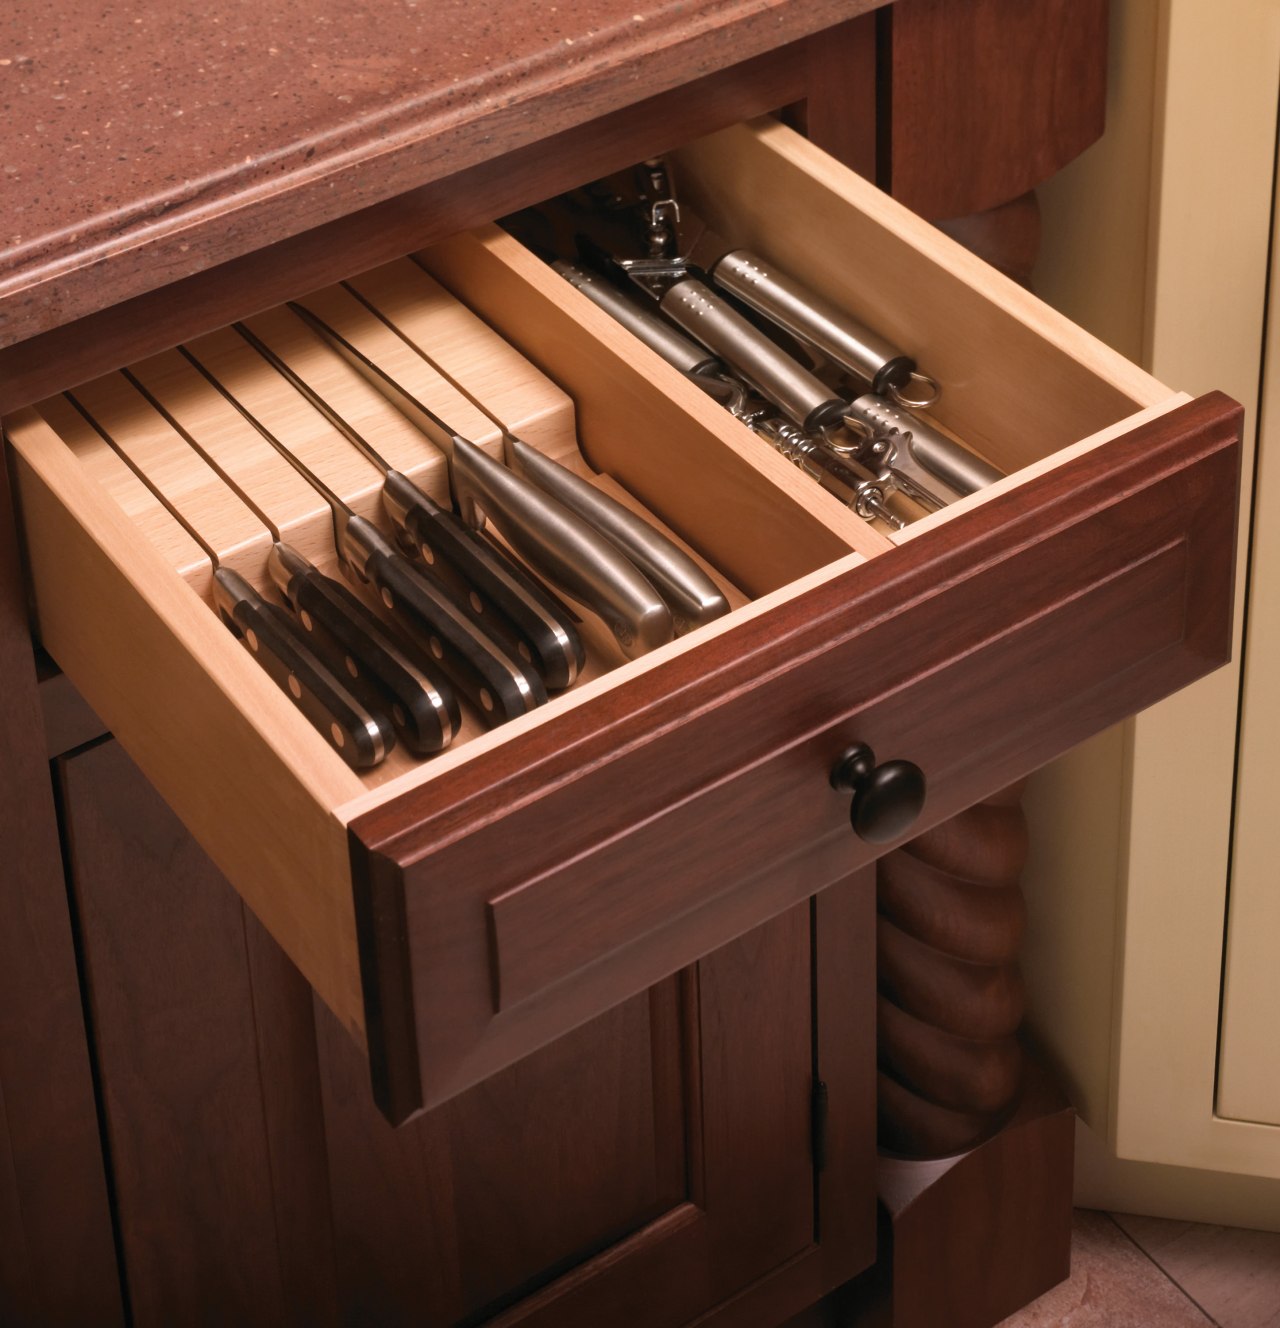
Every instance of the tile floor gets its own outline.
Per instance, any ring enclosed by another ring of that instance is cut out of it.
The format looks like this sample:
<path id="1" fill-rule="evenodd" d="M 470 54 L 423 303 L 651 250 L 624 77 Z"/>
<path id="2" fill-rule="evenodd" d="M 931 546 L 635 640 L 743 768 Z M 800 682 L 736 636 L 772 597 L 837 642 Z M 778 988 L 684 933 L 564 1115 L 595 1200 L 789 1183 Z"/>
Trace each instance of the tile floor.
<path id="1" fill-rule="evenodd" d="M 1280 1234 L 1226 1228 L 1129 1215 L 1077 1210 L 1073 1236 L 1071 1278 L 1002 1323 L 1002 1328 L 1280 1328 Z"/>

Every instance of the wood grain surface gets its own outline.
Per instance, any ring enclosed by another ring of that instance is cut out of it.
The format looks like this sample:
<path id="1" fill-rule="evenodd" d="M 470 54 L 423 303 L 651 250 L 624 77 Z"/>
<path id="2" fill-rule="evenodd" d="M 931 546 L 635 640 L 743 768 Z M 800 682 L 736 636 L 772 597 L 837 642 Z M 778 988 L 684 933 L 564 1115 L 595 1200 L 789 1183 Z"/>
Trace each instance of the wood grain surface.
<path id="1" fill-rule="evenodd" d="M 0 675 L 4 680 L 4 704 L 0 712 L 0 767 L 5 783 L 0 802 L 0 837 L 5 859 L 0 875 L 0 1322 L 49 1325 L 120 1324 L 123 1314 L 77 962 L 28 623 L 26 597 L 10 513 L 8 474 L 0 467 Z"/>
<path id="2" fill-rule="evenodd" d="M 888 1222 L 887 1256 L 893 1274 L 887 1310 L 883 1317 L 851 1318 L 853 1324 L 874 1323 L 900 1328 L 987 1328 L 1066 1278 L 1070 1266 L 1072 1214 L 1071 1197 L 1075 1114 L 1044 1071 L 1033 1061 L 1023 1101 L 1007 1126 L 978 1147 L 935 1161 L 914 1162 L 890 1156 L 881 1157 L 878 1188 Z"/>
<path id="3" fill-rule="evenodd" d="M 429 1101 L 440 1100 L 600 1008 L 622 998 L 870 858 L 872 850 L 849 837 L 843 804 L 825 785 L 831 761 L 855 739 L 922 764 L 931 787 L 920 830 L 1020 777 L 1076 740 L 1207 669 L 1225 655 L 1238 410 L 1209 396 L 1117 441 L 1106 460 L 1086 456 L 1008 495 L 1008 506 L 974 508 L 921 541 L 829 582 L 703 646 L 694 669 L 679 663 L 585 702 L 553 728 L 530 730 L 458 767 L 445 807 L 424 787 L 353 822 L 359 854 L 382 890 L 397 891 L 396 865 L 404 872 L 404 928 L 366 936 L 366 956 L 393 986 L 406 961 L 412 972 L 421 1076 Z M 551 984 L 495 1020 L 492 1003 L 492 943 L 483 906 L 515 888 L 546 902 L 539 965 Z M 510 843 L 523 849 L 513 873 Z"/>
<path id="4" fill-rule="evenodd" d="M 959 218 L 998 207 L 1037 187 L 1097 139 L 1104 126 L 1108 33 L 1106 0 L 966 0 L 899 0 L 877 16 L 881 27 L 881 81 L 879 91 L 880 185 L 928 220 Z"/>
<path id="5" fill-rule="evenodd" d="M 606 1322 L 675 1328 L 718 1305 L 752 1323 L 791 1314 L 867 1264 L 873 1251 L 871 876 L 837 885 L 818 906 L 805 903 L 397 1131 L 370 1103 L 363 1057 L 115 743 L 105 742 L 59 761 L 73 888 L 84 931 L 86 989 L 93 1014 L 132 1323 L 144 1325 L 194 1322 L 305 1325 L 491 1322 L 506 1327 L 581 1328 Z M 815 1073 L 830 1086 L 825 1170 L 814 1176 L 811 1093 Z"/>
<path id="6" fill-rule="evenodd" d="M 201 1321 L 275 1325 L 303 1307 L 310 1323 L 328 1322 L 332 1260 L 323 1158 L 316 1150 L 320 1120 L 313 1045 L 308 1051 L 309 990 L 278 948 L 269 943 L 183 826 L 113 741 L 59 761 L 71 880 L 83 937 L 85 970 L 132 1321 L 141 1326 Z"/>
<path id="7" fill-rule="evenodd" d="M 937 1157 L 974 1145 L 1000 1127 L 1015 1109 L 1023 1081 L 1023 1056 L 1017 1037 L 1025 1007 L 1025 990 L 1017 960 L 1026 914 L 1018 882 L 1028 851 L 1027 824 L 1020 808 L 1021 782 L 929 830 L 878 862 L 878 1034 L 883 1096 L 880 1112 L 880 1146 L 902 1156 Z"/>

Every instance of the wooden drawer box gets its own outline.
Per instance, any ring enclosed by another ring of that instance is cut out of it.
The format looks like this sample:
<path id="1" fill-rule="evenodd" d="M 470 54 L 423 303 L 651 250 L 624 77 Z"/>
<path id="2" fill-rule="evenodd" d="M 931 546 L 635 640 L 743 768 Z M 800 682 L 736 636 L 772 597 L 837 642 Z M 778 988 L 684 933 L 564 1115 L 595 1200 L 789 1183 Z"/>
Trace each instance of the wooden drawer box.
<path id="1" fill-rule="evenodd" d="M 792 270 L 907 347 L 946 385 L 938 417 L 1011 476 L 890 539 L 853 517 L 496 227 L 448 241 L 421 256 L 436 277 L 572 398 L 583 451 L 752 597 L 726 619 L 575 688 L 528 716 L 368 786 L 324 746 L 35 409 L 8 421 L 42 641 L 337 1015 L 368 1047 L 379 1102 L 393 1120 L 441 1101 L 834 881 L 879 852 L 850 833 L 847 798 L 827 785 L 832 763 L 856 740 L 923 768 L 929 792 L 916 832 L 1007 784 L 1083 738 L 1210 670 L 1228 657 L 1239 408 L 1220 396 L 1191 401 L 1152 380 L 786 129 L 762 120 L 690 144 L 678 160 L 683 186 L 718 230 Z"/>

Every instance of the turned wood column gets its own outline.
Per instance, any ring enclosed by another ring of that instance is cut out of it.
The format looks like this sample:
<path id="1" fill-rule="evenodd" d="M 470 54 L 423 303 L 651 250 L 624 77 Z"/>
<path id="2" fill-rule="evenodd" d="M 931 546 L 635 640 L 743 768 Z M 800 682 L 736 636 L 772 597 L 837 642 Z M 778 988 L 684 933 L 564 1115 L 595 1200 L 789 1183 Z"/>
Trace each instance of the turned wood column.
<path id="1" fill-rule="evenodd" d="M 1040 215 L 1034 189 L 1091 144 L 1103 130 L 1105 102 L 1107 0 L 898 0 L 878 13 L 877 179 L 881 186 L 1006 274 L 1028 286 L 1040 242 Z M 956 1155 L 989 1139 L 1018 1111 L 1026 1069 L 1017 1034 L 1024 1012 L 1024 989 L 1016 958 L 1026 919 L 1019 879 L 1029 849 L 1018 785 L 957 816 L 882 859 L 878 867 L 878 1001 L 880 1146 L 887 1154 L 925 1159 Z"/>
<path id="2" fill-rule="evenodd" d="M 1018 880 L 1029 848 L 1019 784 L 941 824 L 879 861 L 877 874 L 879 1114 L 881 1147 L 898 1155 L 936 1157 L 969 1149 L 998 1130 L 1017 1107 L 1023 1078 L 1023 1054 L 1016 1036 L 1024 1011 L 1024 989 L 1016 958 L 1025 923 L 1025 904 Z"/>

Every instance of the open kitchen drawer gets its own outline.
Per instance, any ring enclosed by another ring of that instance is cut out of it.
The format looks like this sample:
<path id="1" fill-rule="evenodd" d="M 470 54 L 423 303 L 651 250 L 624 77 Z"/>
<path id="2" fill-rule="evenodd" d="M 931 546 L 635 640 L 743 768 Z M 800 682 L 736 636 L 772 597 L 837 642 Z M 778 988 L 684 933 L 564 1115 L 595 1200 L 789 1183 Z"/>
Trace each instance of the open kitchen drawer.
<path id="1" fill-rule="evenodd" d="M 161 552 L 157 513 L 127 515 L 76 444 L 74 419 L 56 403 L 13 417 L 9 429 L 42 641 L 337 1015 L 368 1045 L 378 1100 L 394 1120 L 449 1096 L 836 880 L 881 851 L 850 832 L 848 796 L 829 787 L 829 771 L 854 741 L 922 767 L 929 791 L 914 833 L 1003 786 L 1095 731 L 1212 669 L 1228 657 L 1239 411 L 1223 397 L 1189 401 L 1127 363 L 786 129 L 766 121 L 734 128 L 684 148 L 676 163 L 683 192 L 724 236 L 748 244 L 905 346 L 945 386 L 937 417 L 1011 476 L 890 538 L 851 515 L 498 228 L 453 239 L 420 256 L 424 266 L 554 384 L 545 407 L 513 400 L 514 361 L 477 366 L 473 390 L 548 450 L 572 446 L 574 423 L 586 457 L 663 520 L 750 600 L 716 623 L 578 685 L 539 710 L 419 764 L 400 763 L 368 780 L 353 774 L 271 685 L 199 597 L 200 557 Z M 415 283 L 383 273 L 354 281 L 413 323 Z M 314 502 L 297 520 L 303 538 L 322 541 L 327 518 Z M 250 567 L 255 546 L 229 523 L 224 550 Z M 342 491 L 375 510 L 368 469 Z M 475 431 L 496 451 L 495 433 L 471 416 Z"/>

